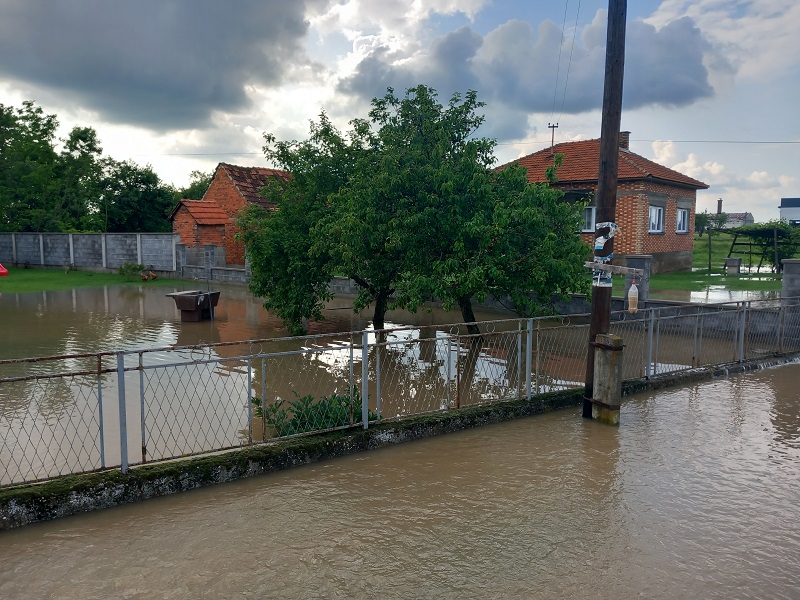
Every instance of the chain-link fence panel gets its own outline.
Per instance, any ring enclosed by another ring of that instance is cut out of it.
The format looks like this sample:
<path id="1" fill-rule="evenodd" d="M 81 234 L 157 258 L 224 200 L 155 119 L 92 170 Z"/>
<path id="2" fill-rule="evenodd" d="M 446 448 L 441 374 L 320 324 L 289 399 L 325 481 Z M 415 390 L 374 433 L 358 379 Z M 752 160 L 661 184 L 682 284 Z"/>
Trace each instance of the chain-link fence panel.
<path id="1" fill-rule="evenodd" d="M 252 440 L 257 441 L 279 437 L 351 426 L 361 422 L 361 368 L 362 350 L 356 346 L 356 339 L 352 336 L 346 340 L 339 337 L 315 337 L 297 349 L 254 356 L 254 374 L 251 391 L 253 409 Z"/>
<path id="2" fill-rule="evenodd" d="M 96 380 L 84 375 L 60 375 L 23 378 L 15 381 L 3 380 L 0 384 L 0 486 L 43 480 L 63 475 L 92 471 L 105 467 L 102 421 L 101 389 Z"/>

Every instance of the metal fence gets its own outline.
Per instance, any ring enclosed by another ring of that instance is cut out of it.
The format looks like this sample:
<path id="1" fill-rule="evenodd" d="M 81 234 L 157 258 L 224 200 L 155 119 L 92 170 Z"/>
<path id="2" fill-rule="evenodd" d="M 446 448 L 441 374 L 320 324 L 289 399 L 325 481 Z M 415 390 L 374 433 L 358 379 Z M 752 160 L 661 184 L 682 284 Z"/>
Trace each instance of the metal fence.
<path id="1" fill-rule="evenodd" d="M 356 426 L 368 427 L 370 423 L 525 397 L 584 385 L 589 314 L 568 317 L 493 321 L 480 323 L 481 334 L 469 334 L 464 325 L 416 327 L 205 345 L 8 360 L 0 360 L 0 487 L 44 480 L 63 475 L 118 468 L 258 444 L 276 438 Z M 800 301 L 787 299 L 710 305 L 686 305 L 628 313 L 613 313 L 610 332 L 624 338 L 623 378 L 634 378 L 800 351 Z"/>

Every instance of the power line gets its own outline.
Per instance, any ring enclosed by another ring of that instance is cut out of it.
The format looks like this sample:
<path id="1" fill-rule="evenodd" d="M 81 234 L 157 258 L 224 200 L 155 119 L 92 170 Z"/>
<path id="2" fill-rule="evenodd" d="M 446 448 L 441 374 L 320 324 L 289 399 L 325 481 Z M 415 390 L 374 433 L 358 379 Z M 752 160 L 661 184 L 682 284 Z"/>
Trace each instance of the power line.
<path id="1" fill-rule="evenodd" d="M 576 15 L 575 24 L 573 30 L 573 34 L 567 70 L 565 78 L 564 91 L 562 97 L 559 121 L 564 114 L 563 113 L 568 84 L 569 76 L 573 54 L 576 35 L 577 34 L 578 22 L 581 4 L 581 0 L 579 0 Z"/>
<path id="2" fill-rule="evenodd" d="M 551 119 L 554 115 L 556 102 L 558 83 L 559 78 L 561 57 L 564 39 L 564 31 L 565 27 L 569 2 L 568 0 L 565 3 L 565 9 L 561 31 L 561 37 L 559 45 L 559 53 L 558 57 L 556 78 L 554 86 L 553 103 L 551 113 Z"/>

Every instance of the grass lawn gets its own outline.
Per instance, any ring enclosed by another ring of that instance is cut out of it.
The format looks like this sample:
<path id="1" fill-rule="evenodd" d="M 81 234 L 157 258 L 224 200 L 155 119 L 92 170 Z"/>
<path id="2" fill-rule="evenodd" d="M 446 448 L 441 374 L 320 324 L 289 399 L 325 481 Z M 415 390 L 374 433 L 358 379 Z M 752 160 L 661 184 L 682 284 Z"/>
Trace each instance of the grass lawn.
<path id="1" fill-rule="evenodd" d="M 708 270 L 709 259 L 708 255 L 709 239 L 707 235 L 694 239 L 693 268 L 692 272 L 686 271 L 652 275 L 650 281 L 650 292 L 680 290 L 695 292 L 707 291 L 711 286 L 717 286 L 734 291 L 780 291 L 782 284 L 782 275 L 771 273 L 769 265 L 762 266 L 761 273 L 743 273 L 739 275 L 723 275 L 724 260 L 730 251 L 733 235 L 725 232 L 715 232 L 711 238 L 711 274 Z M 618 295 L 624 294 L 624 278 L 615 276 L 613 294 Z M 746 267 L 750 260 L 748 255 L 734 254 L 743 258 L 741 266 Z M 752 259 L 754 268 L 758 265 L 759 256 L 755 255 Z"/>
<path id="2" fill-rule="evenodd" d="M 61 269 L 42 269 L 34 268 L 28 269 L 16 267 L 7 267 L 10 276 L 0 278 L 0 293 L 46 291 L 52 291 L 84 287 L 92 287 L 110 285 L 137 285 L 141 284 L 149 286 L 174 285 L 176 280 L 166 279 L 159 279 L 143 282 L 139 276 L 134 277 L 108 273 L 98 273 L 87 271 L 74 270 L 66 273 Z"/>

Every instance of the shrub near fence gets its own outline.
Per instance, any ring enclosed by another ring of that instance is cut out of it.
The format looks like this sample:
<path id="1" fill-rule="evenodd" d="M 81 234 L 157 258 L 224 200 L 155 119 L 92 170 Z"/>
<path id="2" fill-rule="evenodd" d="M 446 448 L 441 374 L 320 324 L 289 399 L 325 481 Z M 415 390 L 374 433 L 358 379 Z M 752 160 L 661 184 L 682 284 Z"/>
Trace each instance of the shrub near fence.
<path id="1" fill-rule="evenodd" d="M 530 319 L 484 322 L 481 335 L 468 335 L 463 325 L 409 328 L 130 351 L 0 361 L 0 487 L 41 480 L 68 474 L 117 468 L 251 445 L 278 437 L 356 426 L 369 427 L 369 423 L 527 397 L 550 391 L 583 387 L 588 337 L 588 315 L 557 319 Z M 640 310 L 639 314 L 613 313 L 610 330 L 624 339 L 623 376 L 628 379 L 800 351 L 800 302 L 789 300 Z"/>

